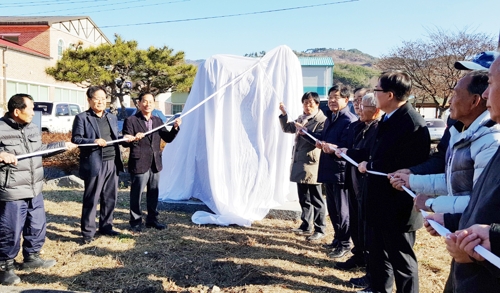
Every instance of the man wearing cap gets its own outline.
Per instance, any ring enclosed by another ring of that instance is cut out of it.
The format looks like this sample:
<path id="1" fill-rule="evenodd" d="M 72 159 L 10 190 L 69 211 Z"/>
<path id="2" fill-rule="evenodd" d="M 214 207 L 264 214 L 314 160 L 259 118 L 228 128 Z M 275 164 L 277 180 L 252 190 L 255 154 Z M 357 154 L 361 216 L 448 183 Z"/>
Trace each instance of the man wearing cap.
<path id="1" fill-rule="evenodd" d="M 488 85 L 488 79 L 487 72 L 483 70 L 476 70 L 468 73 L 460 79 L 454 89 L 454 93 L 450 101 L 450 117 L 459 121 L 464 126 L 460 129 L 452 128 L 450 132 L 449 146 L 446 155 L 446 172 L 436 174 L 422 175 L 406 174 L 397 172 L 392 174 L 391 182 L 395 188 L 401 189 L 403 185 L 420 194 L 415 198 L 415 206 L 417 210 L 421 209 L 434 212 L 455 214 L 463 212 L 469 201 L 469 197 L 474 184 L 500 144 L 500 126 L 490 119 L 490 115 L 486 107 L 486 101 L 480 97 Z M 438 196 L 445 194 L 448 196 Z"/>
<path id="2" fill-rule="evenodd" d="M 449 117 L 447 121 L 447 128 L 436 148 L 438 150 L 432 154 L 426 162 L 406 169 L 397 170 L 396 172 L 408 174 L 414 174 L 419 175 L 443 173 L 445 170 L 445 158 L 447 147 L 448 149 L 450 134 L 450 130 L 453 126 L 457 130 L 461 131 L 463 125 L 461 122 L 454 120 Z M 459 70 L 488 70 L 495 57 L 500 55 L 495 51 L 486 51 L 478 54 L 470 61 L 459 61 L 455 62 L 454 67 Z"/>
<path id="3" fill-rule="evenodd" d="M 477 224 L 489 225 L 495 223 L 500 223 L 500 198 L 498 195 L 500 191 L 500 149 L 497 150 L 477 181 L 473 189 L 468 206 L 462 214 L 458 214 L 448 220 L 454 220 L 454 225 L 449 225 L 450 230 L 455 233 L 449 234 L 445 241 L 447 245 L 447 249 L 454 260 L 454 265 L 450 273 L 453 279 L 453 292 L 498 292 L 500 285 L 500 269 L 486 261 L 481 261 L 477 262 L 472 260 L 464 249 L 462 241 L 467 236 L 466 232 L 460 231 Z M 490 112 L 491 119 L 500 123 L 500 58 L 497 58 L 491 65 L 489 73 L 489 86 L 483 94 L 483 98 L 487 99 L 487 107 Z M 443 224 L 443 217 L 439 214 L 435 214 L 427 217 Z M 434 235 L 436 234 L 435 230 L 426 223 L 427 230 Z"/>
<path id="4" fill-rule="evenodd" d="M 500 54 L 499 52 L 493 51 L 485 51 L 475 55 L 471 61 L 459 61 L 455 62 L 454 67 L 459 70 L 488 70 L 494 61 Z"/>

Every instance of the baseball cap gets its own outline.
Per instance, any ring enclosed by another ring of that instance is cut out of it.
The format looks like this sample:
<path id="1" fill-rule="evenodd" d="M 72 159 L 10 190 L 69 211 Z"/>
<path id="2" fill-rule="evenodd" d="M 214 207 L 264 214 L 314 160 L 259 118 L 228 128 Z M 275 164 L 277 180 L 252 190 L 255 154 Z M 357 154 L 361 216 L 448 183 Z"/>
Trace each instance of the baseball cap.
<path id="1" fill-rule="evenodd" d="M 500 53 L 495 51 L 485 51 L 475 55 L 471 61 L 459 61 L 455 62 L 454 67 L 459 70 L 488 70 L 491 65 L 495 59 L 496 58 L 500 55 Z"/>

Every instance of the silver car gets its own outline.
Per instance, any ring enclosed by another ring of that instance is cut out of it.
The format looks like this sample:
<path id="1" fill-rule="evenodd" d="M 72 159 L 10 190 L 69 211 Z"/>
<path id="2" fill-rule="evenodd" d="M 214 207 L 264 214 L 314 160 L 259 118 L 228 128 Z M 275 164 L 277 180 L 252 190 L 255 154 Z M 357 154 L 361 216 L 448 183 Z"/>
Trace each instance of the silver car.
<path id="1" fill-rule="evenodd" d="M 430 134 L 431 141 L 440 141 L 440 140 L 444 134 L 446 128 L 446 124 L 443 120 L 435 118 L 425 118 L 426 124 Z"/>

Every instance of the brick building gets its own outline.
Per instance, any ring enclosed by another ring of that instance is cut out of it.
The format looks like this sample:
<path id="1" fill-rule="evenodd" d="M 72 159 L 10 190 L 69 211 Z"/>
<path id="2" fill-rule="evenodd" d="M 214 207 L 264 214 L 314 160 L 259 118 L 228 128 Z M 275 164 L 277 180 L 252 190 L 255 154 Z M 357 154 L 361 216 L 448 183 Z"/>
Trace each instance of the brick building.
<path id="1" fill-rule="evenodd" d="M 85 90 L 71 83 L 57 81 L 45 73 L 45 69 L 55 65 L 58 59 L 62 57 L 62 52 L 69 48 L 73 49 L 78 46 L 89 47 L 111 42 L 89 17 L 84 16 L 51 17 L 47 16 L 37 17 L 0 16 L 0 62 L 3 66 L 0 71 L 0 106 L 4 109 L 9 98 L 16 93 L 28 93 L 37 101 L 60 101 L 75 102 L 87 108 Z"/>

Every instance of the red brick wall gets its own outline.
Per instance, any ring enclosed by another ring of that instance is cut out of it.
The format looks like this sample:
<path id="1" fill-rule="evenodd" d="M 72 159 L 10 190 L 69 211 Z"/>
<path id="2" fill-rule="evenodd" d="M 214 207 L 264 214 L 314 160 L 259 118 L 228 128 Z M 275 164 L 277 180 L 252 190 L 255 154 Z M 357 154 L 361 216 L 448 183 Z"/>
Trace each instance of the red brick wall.
<path id="1" fill-rule="evenodd" d="M 30 26 L 20 27 L 6 27 L 0 26 L 0 33 L 20 33 L 19 40 L 19 45 L 35 50 L 43 54 L 50 56 L 50 27 L 34 27 Z"/>

